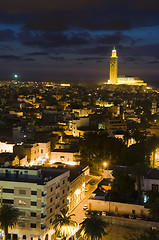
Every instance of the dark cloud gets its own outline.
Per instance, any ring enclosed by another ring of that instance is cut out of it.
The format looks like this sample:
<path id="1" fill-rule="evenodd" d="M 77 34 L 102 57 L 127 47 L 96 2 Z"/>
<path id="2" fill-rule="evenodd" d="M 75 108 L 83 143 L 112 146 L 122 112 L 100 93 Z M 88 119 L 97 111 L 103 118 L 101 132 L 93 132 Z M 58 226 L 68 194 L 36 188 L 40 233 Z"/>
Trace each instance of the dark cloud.
<path id="1" fill-rule="evenodd" d="M 0 59 L 1 59 L 9 61 L 34 61 L 34 59 L 30 58 L 24 58 L 20 56 L 12 55 L 0 55 Z"/>
<path id="2" fill-rule="evenodd" d="M 34 12 L 45 11 L 43 12 L 48 12 L 53 10 L 66 9 L 75 9 L 89 6 L 91 3 L 91 5 L 96 4 L 94 5 L 99 4 L 102 2 L 110 2 L 107 0 L 82 0 L 78 1 L 70 0 L 64 1 L 66 0 L 60 0 L 56 1 L 48 0 L 42 1 L 44 0 L 33 0 L 35 1 L 29 0 L 25 1 L 17 0 L 12 1 L 8 0 L 1 0 L 1 8 L 6 11 L 8 12 L 15 13 Z"/>
<path id="3" fill-rule="evenodd" d="M 20 56 L 10 55 L 0 55 L 0 59 L 9 60 L 9 61 L 12 60 L 10 61 L 16 60 L 17 61 L 21 60 L 21 57 Z"/>
<path id="4" fill-rule="evenodd" d="M 0 42 L 11 41 L 15 40 L 15 34 L 12 30 L 6 29 L 4 30 L 0 30 Z"/>
<path id="5" fill-rule="evenodd" d="M 159 60 L 157 61 L 158 60 L 154 60 L 152 61 L 148 61 L 147 64 L 159 64 Z"/>
<path id="6" fill-rule="evenodd" d="M 29 53 L 26 55 L 35 56 L 44 56 L 49 54 L 46 52 L 31 52 L 33 53 Z"/>
<path id="7" fill-rule="evenodd" d="M 111 45 L 109 44 L 114 44 L 114 45 L 118 44 L 123 43 L 135 44 L 136 41 L 129 36 L 125 35 L 120 32 L 116 32 L 115 34 L 107 35 L 109 34 L 99 37 L 99 40 L 98 38 L 97 43 L 107 44 Z"/>
<path id="8" fill-rule="evenodd" d="M 92 9 L 92 12 L 88 9 L 80 11 L 58 11 L 47 14 L 36 16 L 28 20 L 25 25 L 25 28 L 30 30 L 51 31 L 62 31 L 67 30 L 71 28 L 77 28 L 93 30 L 122 30 L 131 29 L 131 23 L 129 19 L 127 19 L 121 15 L 114 18 L 111 17 L 107 9 L 104 11 L 100 9 Z"/>
<path id="9" fill-rule="evenodd" d="M 104 56 L 103 58 L 99 57 L 84 57 L 82 58 L 78 58 L 75 60 L 80 61 L 101 61 L 105 60 Z"/>
<path id="10" fill-rule="evenodd" d="M 84 48 L 81 50 L 80 51 L 81 54 L 88 55 L 94 55 L 103 56 L 108 58 L 110 56 L 112 48 L 113 48 L 113 43 L 112 46 L 105 45 L 101 46 L 96 45 L 98 46 L 96 46 Z M 118 45 L 116 46 L 118 50 L 122 50 L 123 48 L 123 46 L 122 45 Z"/>
<path id="11" fill-rule="evenodd" d="M 66 47 L 78 46 L 88 44 L 89 42 L 89 40 L 88 39 L 84 39 L 82 35 L 76 36 L 69 36 L 65 34 L 58 32 L 60 33 L 34 33 L 34 34 L 29 31 L 22 31 L 18 36 L 18 40 L 22 43 L 28 46 L 36 46 L 43 49 Z"/>
<path id="12" fill-rule="evenodd" d="M 51 56 L 49 57 L 51 60 L 60 61 L 64 61 L 66 59 L 63 57 L 55 57 Z"/>

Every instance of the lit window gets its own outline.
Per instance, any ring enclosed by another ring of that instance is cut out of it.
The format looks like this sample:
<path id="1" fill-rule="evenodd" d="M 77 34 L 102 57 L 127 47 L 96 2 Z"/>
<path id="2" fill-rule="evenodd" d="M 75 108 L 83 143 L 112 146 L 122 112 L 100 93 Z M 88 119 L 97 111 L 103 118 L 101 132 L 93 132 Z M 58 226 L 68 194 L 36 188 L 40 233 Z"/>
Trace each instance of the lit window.
<path id="1" fill-rule="evenodd" d="M 22 200 L 19 200 L 19 205 L 26 205 L 26 201 Z"/>

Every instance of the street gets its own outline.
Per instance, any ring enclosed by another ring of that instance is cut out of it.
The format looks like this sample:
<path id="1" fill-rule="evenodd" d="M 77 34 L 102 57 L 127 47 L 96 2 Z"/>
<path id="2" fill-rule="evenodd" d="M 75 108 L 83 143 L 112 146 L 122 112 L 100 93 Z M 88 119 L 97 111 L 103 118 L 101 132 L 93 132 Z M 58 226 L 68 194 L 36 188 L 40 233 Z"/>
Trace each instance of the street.
<path id="1" fill-rule="evenodd" d="M 83 220 L 85 216 L 86 218 L 85 214 L 85 210 L 84 212 L 83 207 L 84 205 L 88 205 L 88 200 L 92 193 L 97 187 L 98 184 L 101 180 L 101 178 L 96 176 L 90 176 L 92 177 L 92 181 L 96 182 L 95 183 L 94 185 L 91 185 L 89 182 L 86 186 L 86 187 L 88 190 L 89 191 L 85 192 L 86 196 L 71 212 L 71 214 L 75 214 L 76 215 L 72 217 L 72 220 L 78 223 L 81 223 Z"/>

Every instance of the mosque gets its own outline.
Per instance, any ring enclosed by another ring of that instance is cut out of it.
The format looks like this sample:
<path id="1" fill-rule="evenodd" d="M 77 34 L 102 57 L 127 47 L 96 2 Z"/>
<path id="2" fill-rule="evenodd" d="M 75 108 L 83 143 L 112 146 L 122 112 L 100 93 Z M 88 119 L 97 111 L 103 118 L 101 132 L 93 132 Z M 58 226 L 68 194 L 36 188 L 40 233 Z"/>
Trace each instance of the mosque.
<path id="1" fill-rule="evenodd" d="M 128 85 L 143 86 L 147 86 L 147 83 L 146 83 L 138 77 L 125 76 L 121 76 L 117 77 L 118 65 L 118 59 L 117 52 L 115 48 L 115 46 L 113 50 L 112 49 L 112 54 L 110 58 L 110 78 L 106 84 L 123 85 Z"/>

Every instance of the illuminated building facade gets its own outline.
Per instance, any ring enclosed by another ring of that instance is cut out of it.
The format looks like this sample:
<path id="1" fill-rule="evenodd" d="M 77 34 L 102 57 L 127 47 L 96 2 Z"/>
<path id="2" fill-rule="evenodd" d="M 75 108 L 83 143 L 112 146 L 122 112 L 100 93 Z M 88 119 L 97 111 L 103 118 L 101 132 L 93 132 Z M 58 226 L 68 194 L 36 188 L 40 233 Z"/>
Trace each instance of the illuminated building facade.
<path id="1" fill-rule="evenodd" d="M 112 54 L 110 58 L 110 78 L 107 82 L 106 84 L 124 85 L 143 86 L 147 87 L 147 83 L 143 83 L 145 82 L 138 77 L 125 76 L 121 76 L 117 77 L 118 67 L 118 59 L 117 52 L 114 47 L 114 49 L 112 50 Z"/>
<path id="2" fill-rule="evenodd" d="M 117 68 L 118 60 L 117 53 L 115 49 L 115 47 L 112 51 L 112 54 L 110 58 L 110 84 L 116 84 L 117 82 Z"/>

